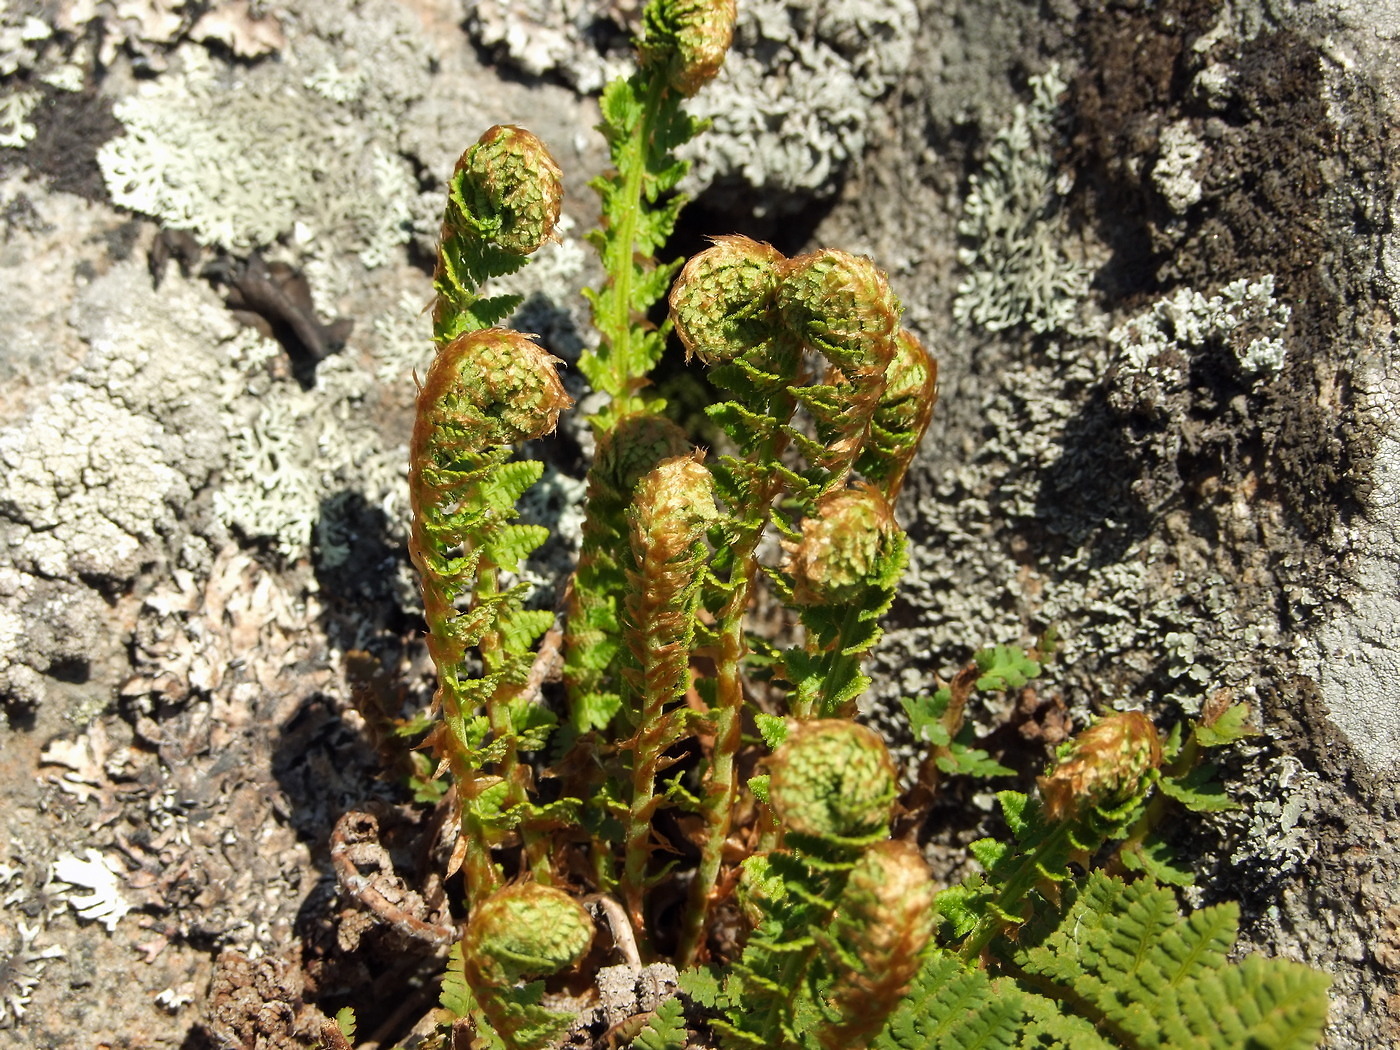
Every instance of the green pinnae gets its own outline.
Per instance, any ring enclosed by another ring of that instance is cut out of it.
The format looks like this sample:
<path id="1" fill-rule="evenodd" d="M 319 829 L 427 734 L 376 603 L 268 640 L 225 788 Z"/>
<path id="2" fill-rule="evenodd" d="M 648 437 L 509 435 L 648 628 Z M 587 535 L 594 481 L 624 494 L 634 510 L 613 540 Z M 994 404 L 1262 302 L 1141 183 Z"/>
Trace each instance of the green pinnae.
<path id="1" fill-rule="evenodd" d="M 770 760 L 770 803 L 789 832 L 825 839 L 850 839 L 887 834 L 896 787 L 895 770 L 882 737 L 870 728 L 841 719 L 821 719 L 792 724 L 787 739 Z"/>
<path id="2" fill-rule="evenodd" d="M 849 376 L 867 375 L 885 370 L 892 358 L 901 307 L 889 286 L 885 274 L 868 258 L 828 248 L 789 260 L 777 293 L 777 304 L 787 328 Z"/>
<path id="3" fill-rule="evenodd" d="M 854 600 L 864 595 L 872 580 L 887 575 L 880 570 L 884 561 L 900 556 L 899 531 L 888 503 L 876 490 L 867 485 L 830 494 L 818 503 L 816 515 L 802 520 L 800 539 L 791 546 L 787 570 L 793 578 L 793 600 L 800 606 L 832 605 Z"/>
<path id="4" fill-rule="evenodd" d="M 906 474 L 930 421 L 937 395 L 937 363 L 915 336 L 906 329 L 901 329 L 895 337 L 893 358 L 885 374 L 886 381 L 872 416 L 870 438 L 856 458 L 855 468 L 870 481 L 879 486 L 886 498 L 892 500 L 898 496 Z"/>
<path id="5" fill-rule="evenodd" d="M 712 247 L 690 259 L 674 284 L 669 299 L 672 321 L 688 356 L 698 357 L 707 365 L 730 361 L 765 343 L 773 334 L 772 304 L 784 258 L 772 246 L 737 235 L 716 238 Z"/>
<path id="6" fill-rule="evenodd" d="M 645 61 L 666 65 L 668 85 L 682 95 L 689 98 L 717 74 L 731 45 L 736 14 L 736 0 L 663 0 L 645 6 L 643 13 L 645 40 L 641 48 Z"/>
<path id="7" fill-rule="evenodd" d="M 511 124 L 493 126 L 461 155 L 448 186 L 451 197 L 481 236 L 505 250 L 524 256 L 534 252 L 551 236 L 559 218 L 563 193 L 561 171 L 541 141 L 531 132 Z"/>
<path id="8" fill-rule="evenodd" d="M 594 930 L 588 914 L 574 898 L 558 889 L 530 881 L 505 887 L 474 906 L 463 937 L 463 957 L 467 977 L 473 987 L 505 988 L 525 979 L 548 976 L 577 965 L 591 946 Z"/>
<path id="9" fill-rule="evenodd" d="M 419 412 L 414 434 L 414 462 L 426 462 L 429 450 L 435 447 L 477 451 L 489 445 L 504 445 L 542 437 L 555 429 L 560 412 L 572 404 L 556 372 L 561 362 L 524 335 L 504 329 L 483 329 L 459 337 L 440 350 L 430 366 L 419 396 Z M 451 442 L 445 436 L 455 431 L 459 442 Z"/>

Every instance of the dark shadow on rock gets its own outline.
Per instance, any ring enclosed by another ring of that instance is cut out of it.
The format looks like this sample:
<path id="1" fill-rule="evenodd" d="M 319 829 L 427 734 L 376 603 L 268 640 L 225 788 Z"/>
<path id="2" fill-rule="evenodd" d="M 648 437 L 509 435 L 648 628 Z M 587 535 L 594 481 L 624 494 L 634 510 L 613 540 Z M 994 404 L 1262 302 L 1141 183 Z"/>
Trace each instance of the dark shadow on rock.
<path id="1" fill-rule="evenodd" d="M 1036 521 L 1044 523 L 1042 534 L 1034 538 L 1032 548 L 1050 560 L 1088 546 L 1090 553 L 1086 566 L 1092 569 L 1120 561 L 1131 546 L 1151 532 L 1151 517 L 1133 490 L 1141 478 L 1140 464 L 1119 422 L 1110 415 L 1092 392 L 1089 400 L 1064 429 L 1060 455 L 1042 471 L 1036 497 Z"/>

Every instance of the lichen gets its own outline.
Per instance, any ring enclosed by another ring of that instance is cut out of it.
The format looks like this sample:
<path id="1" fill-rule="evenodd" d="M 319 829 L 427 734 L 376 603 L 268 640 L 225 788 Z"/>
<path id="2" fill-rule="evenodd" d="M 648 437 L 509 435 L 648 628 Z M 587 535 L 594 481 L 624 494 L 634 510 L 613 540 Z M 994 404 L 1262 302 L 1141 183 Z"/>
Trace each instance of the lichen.
<path id="1" fill-rule="evenodd" d="M 0 148 L 22 148 L 36 135 L 36 127 L 27 119 L 43 97 L 36 91 L 15 90 L 0 97 Z"/>
<path id="2" fill-rule="evenodd" d="M 1291 307 L 1275 298 L 1273 274 L 1266 274 L 1254 280 L 1243 278 L 1229 283 L 1209 298 L 1190 288 L 1181 288 L 1109 332 L 1109 340 L 1120 350 L 1116 364 L 1120 382 L 1144 387 L 1135 397 L 1166 401 L 1166 391 L 1185 385 L 1193 356 L 1202 353 L 1228 353 L 1238 374 L 1255 386 L 1277 376 L 1284 366 L 1285 346 L 1282 337 L 1292 313 Z"/>
<path id="3" fill-rule="evenodd" d="M 217 345 L 232 334 L 233 324 L 207 292 L 199 296 L 190 285 L 165 289 L 162 297 L 132 293 L 150 282 L 142 267 L 129 262 L 86 289 L 79 323 L 92 348 L 80 368 L 22 423 L 0 431 L 0 533 L 8 534 L 12 557 L 21 570 L 57 579 L 131 580 L 149 555 L 143 547 L 175 531 L 179 509 L 189 505 L 196 482 L 212 470 L 226 436 L 212 402 L 218 368 Z"/>
<path id="4" fill-rule="evenodd" d="M 1205 146 L 1195 134 L 1189 120 L 1181 120 L 1164 127 L 1159 137 L 1158 158 L 1152 173 L 1153 183 L 1173 213 L 1180 215 L 1201 200 L 1204 191 L 1197 173 L 1205 156 Z"/>
<path id="5" fill-rule="evenodd" d="M 321 363 L 312 390 L 303 390 L 288 378 L 266 385 L 260 398 L 243 401 L 234 410 L 241 417 L 231 430 L 231 444 L 223 483 L 213 495 L 213 508 L 219 519 L 250 540 L 271 540 L 282 557 L 293 562 L 309 553 L 316 526 L 331 496 L 350 487 L 370 506 L 393 505 L 407 507 L 406 484 L 394 450 L 384 450 L 378 433 L 359 409 L 369 390 L 372 377 L 342 356 Z M 341 552 L 335 524 L 328 524 L 321 537 L 330 567 L 340 563 Z"/>
<path id="6" fill-rule="evenodd" d="M 0 989 L 0 1028 L 11 1028 L 23 1019 L 33 991 L 39 984 L 48 961 L 63 956 L 66 952 L 59 946 L 36 947 L 36 941 L 42 929 L 39 925 L 30 926 L 22 919 L 18 919 L 9 933 L 0 932 Z"/>
<path id="7" fill-rule="evenodd" d="M 1016 105 L 1010 122 L 993 136 L 983 167 L 971 176 L 958 231 L 966 241 L 958 256 L 968 272 L 959 284 L 952 309 L 958 322 L 996 332 L 1023 325 L 1040 334 L 1069 329 L 1088 290 L 1091 269 L 1065 250 L 1071 239 L 1063 206 L 1063 190 L 1052 154 L 1059 98 L 1067 86 L 1054 65 L 1046 73 L 1031 77 L 1032 103 Z"/>
<path id="8" fill-rule="evenodd" d="M 42 43 L 53 35 L 53 28 L 37 15 L 43 13 L 38 3 L 21 3 L 13 5 L 7 0 L 0 1 L 0 77 L 10 76 L 22 70 L 32 69 L 38 63 Z"/>
<path id="9" fill-rule="evenodd" d="M 693 192 L 711 184 L 742 184 L 752 188 L 757 214 L 788 211 L 836 192 L 851 164 L 866 148 L 869 125 L 880 103 L 909 66 L 918 14 L 911 0 L 845 0 L 822 4 L 758 0 L 741 5 L 733 47 L 717 79 L 695 98 L 694 113 L 713 122 L 702 141 L 685 154 L 695 165 L 686 187 Z"/>
<path id="10" fill-rule="evenodd" d="M 702 144 L 683 153 L 695 166 L 683 187 L 692 194 L 717 182 L 731 190 L 746 186 L 745 198 L 759 213 L 790 211 L 835 192 L 854 159 L 865 150 L 868 126 L 883 98 L 909 66 L 918 14 L 913 0 L 754 0 L 741 4 L 732 47 L 719 74 L 690 104 L 694 113 L 713 122 Z M 608 78 L 625 72 L 631 63 L 624 30 L 590 3 L 486 0 L 472 5 L 466 26 L 480 44 L 535 77 L 555 72 L 584 94 L 597 91 Z"/>
<path id="11" fill-rule="evenodd" d="M 585 0 L 481 0 L 468 6 L 466 27 L 480 45 L 506 58 L 524 72 L 537 77 L 556 71 L 582 93 L 597 93 L 607 81 L 626 72 L 631 62 L 624 47 L 626 38 L 620 27 L 600 12 L 598 4 Z"/>
<path id="12" fill-rule="evenodd" d="M 114 202 L 153 216 L 173 228 L 191 230 L 202 242 L 242 253 L 289 236 L 313 254 L 331 249 L 355 252 L 367 267 L 381 266 L 395 249 L 408 241 L 417 188 L 411 169 L 386 133 L 358 115 L 352 102 L 365 92 L 363 83 L 334 98 L 292 80 L 279 64 L 262 64 L 240 74 L 215 68 L 198 48 L 181 48 L 184 70 L 157 78 L 117 104 L 113 111 L 127 132 L 103 145 L 97 159 Z"/>
<path id="13" fill-rule="evenodd" d="M 109 933 L 114 931 L 122 918 L 132 910 L 132 906 L 122 893 L 119 875 L 124 874 L 118 863 L 106 857 L 96 849 L 87 848 L 82 857 L 69 853 L 60 856 L 54 861 L 53 872 L 55 880 L 89 892 L 80 894 L 70 890 L 67 894 L 68 902 L 80 917 L 102 924 Z"/>

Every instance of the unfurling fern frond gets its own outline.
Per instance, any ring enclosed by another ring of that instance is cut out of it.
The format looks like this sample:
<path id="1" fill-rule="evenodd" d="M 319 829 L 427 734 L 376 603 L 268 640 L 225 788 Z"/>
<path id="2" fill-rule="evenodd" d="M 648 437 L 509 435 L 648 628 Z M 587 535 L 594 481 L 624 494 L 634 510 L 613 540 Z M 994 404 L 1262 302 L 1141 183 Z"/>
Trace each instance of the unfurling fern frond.
<path id="1" fill-rule="evenodd" d="M 612 431 L 601 435 L 587 479 L 587 511 L 577 566 L 570 591 L 565 641 L 565 680 L 569 693 L 571 722 L 579 732 L 606 728 L 621 706 L 620 658 L 623 652 L 622 607 L 631 563 L 627 514 L 638 482 L 661 462 L 683 454 L 691 448 L 682 430 L 665 417 L 641 411 L 621 418 Z"/>
<path id="2" fill-rule="evenodd" d="M 1017 792 L 999 792 L 998 799 L 1016 840 L 1014 846 L 984 838 L 970 847 L 986 872 L 940 894 L 937 902 L 965 959 L 977 961 L 997 937 L 1014 930 L 1057 895 L 1057 886 L 1068 878 L 1071 861 L 1086 863 L 1109 838 L 1121 838 L 1139 814 L 1162 756 L 1156 728 L 1141 711 L 1105 717 L 1063 747 L 1059 762 L 1038 783 L 1041 798 L 1032 801 Z"/>
<path id="3" fill-rule="evenodd" d="M 603 119 L 599 129 L 607 140 L 614 171 L 590 182 L 601 198 L 604 224 L 588 236 L 601 258 L 607 276 L 602 288 L 586 291 L 601 339 L 596 349 L 585 352 L 578 365 L 595 390 L 608 394 L 612 400 L 593 421 L 599 432 L 609 431 L 622 416 L 641 409 L 659 409 L 659 400 L 641 395 L 646 376 L 660 360 L 668 325 L 655 329 L 644 320 L 651 307 L 662 299 L 682 261 L 658 265 L 654 255 L 670 236 L 685 198 L 675 190 L 690 164 L 674 154 L 705 126 L 687 113 L 680 103 L 717 72 L 730 43 L 735 14 L 734 0 L 650 0 L 644 9 L 640 67 L 631 77 L 609 83 L 600 102 Z"/>
<path id="4" fill-rule="evenodd" d="M 641 480 L 629 513 L 631 550 L 635 568 L 629 575 L 625 633 L 631 658 L 627 671 L 624 713 L 634 733 L 625 746 L 632 756 L 632 795 L 625 825 L 622 894 L 637 930 L 645 928 L 641 899 L 650 882 L 647 870 L 653 849 L 652 822 L 665 797 L 657 792 L 657 777 L 670 763 L 665 752 L 689 731 L 696 712 L 678 705 L 689 684 L 689 666 L 707 550 L 706 527 L 718 517 L 711 476 L 696 456 L 684 456 L 664 461 Z"/>
<path id="5" fill-rule="evenodd" d="M 521 127 L 494 126 L 462 154 L 449 181 L 448 202 L 443 219 L 434 284 L 437 297 L 433 313 L 434 339 L 441 347 L 461 335 L 498 324 L 518 308 L 521 298 L 512 295 L 482 298 L 478 290 L 486 280 L 516 272 L 552 234 L 560 214 L 562 187 L 561 171 L 539 139 Z"/>
<path id="6" fill-rule="evenodd" d="M 856 699 L 871 682 L 861 671 L 862 659 L 880 638 L 879 620 L 891 604 L 906 563 L 906 539 L 885 499 L 871 486 L 831 492 L 818 502 L 812 515 L 802 521 L 799 538 L 788 543 L 789 558 L 784 572 L 772 574 L 780 594 L 796 608 L 806 632 L 805 646 L 784 653 L 784 673 L 793 686 L 790 708 L 796 718 L 853 716 Z"/>
<path id="7" fill-rule="evenodd" d="M 500 880 L 489 851 L 495 839 L 477 802 L 492 783 L 503 783 L 508 806 L 524 805 L 526 769 L 518 765 L 516 732 L 509 703 L 529 674 L 530 646 L 547 625 L 547 619 L 522 610 L 523 588 L 500 588 L 499 572 L 512 570 L 543 536 L 511 525 L 515 496 L 539 475 L 539 464 L 508 463 L 511 444 L 548 434 L 570 401 L 556 375 L 557 361 L 524 336 L 497 328 L 462 335 L 440 350 L 423 382 L 411 447 L 410 488 L 413 516 L 409 551 L 421 577 L 429 650 L 440 676 L 435 701 L 443 720 L 428 739 L 457 781 L 468 885 L 485 894 Z M 467 657 L 473 646 L 481 651 L 486 673 L 475 677 Z M 483 773 L 488 763 L 496 767 L 493 776 Z"/>
<path id="8" fill-rule="evenodd" d="M 572 897 L 560 890 L 529 882 L 506 887 L 475 903 L 461 944 L 464 977 L 493 1034 L 510 1050 L 537 1050 L 563 1033 L 572 1019 L 571 1013 L 550 1009 L 543 1004 L 544 982 L 539 980 L 578 965 L 592 943 L 593 929 L 587 913 Z"/>
<path id="9" fill-rule="evenodd" d="M 759 921 L 725 988 L 726 1018 L 715 1023 L 728 1047 L 785 1049 L 849 1045 L 878 1029 L 913 974 L 933 926 L 928 868 L 913 846 L 886 841 L 895 791 L 894 769 L 882 739 L 871 730 L 842 719 L 790 723 L 787 738 L 771 760 L 769 799 L 786 833 L 785 848 L 746 862 L 741 896 Z"/>

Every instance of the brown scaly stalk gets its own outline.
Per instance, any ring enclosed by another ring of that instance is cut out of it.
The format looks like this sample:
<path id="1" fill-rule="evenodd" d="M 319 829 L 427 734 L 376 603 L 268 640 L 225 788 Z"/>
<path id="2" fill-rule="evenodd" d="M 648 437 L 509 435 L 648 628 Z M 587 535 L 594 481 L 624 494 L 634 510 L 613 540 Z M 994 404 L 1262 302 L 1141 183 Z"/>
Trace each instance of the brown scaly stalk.
<path id="1" fill-rule="evenodd" d="M 637 730 L 624 748 L 632 752 L 632 796 L 625 824 L 625 847 L 621 889 L 634 929 L 644 930 L 643 895 L 649 883 L 647 869 L 653 849 L 651 822 L 664 799 L 656 794 L 656 777 L 671 763 L 664 752 L 685 733 L 687 708 L 668 712 L 667 707 L 682 699 L 689 682 L 689 661 L 706 556 L 705 529 L 719 515 L 713 500 L 713 481 L 697 455 L 666 460 L 642 479 L 629 515 L 635 570 L 629 574 L 630 588 L 626 604 L 628 644 L 635 667 L 629 669 L 630 712 Z"/>

